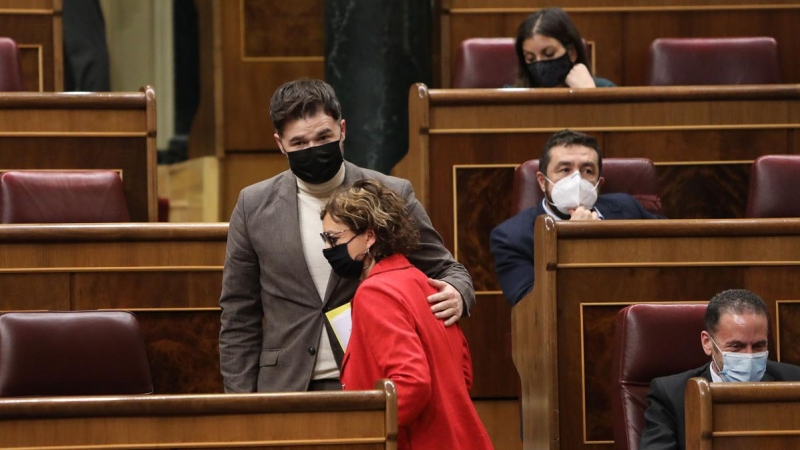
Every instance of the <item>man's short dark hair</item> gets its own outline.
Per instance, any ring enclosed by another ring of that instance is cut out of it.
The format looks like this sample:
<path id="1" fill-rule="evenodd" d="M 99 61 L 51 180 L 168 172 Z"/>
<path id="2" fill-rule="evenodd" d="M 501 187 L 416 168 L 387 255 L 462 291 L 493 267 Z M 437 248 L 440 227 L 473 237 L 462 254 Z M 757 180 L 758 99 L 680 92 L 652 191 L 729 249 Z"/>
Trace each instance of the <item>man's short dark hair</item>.
<path id="1" fill-rule="evenodd" d="M 554 133 L 547 141 L 539 159 L 539 171 L 547 176 L 547 169 L 551 159 L 551 148 L 558 146 L 562 146 L 569 147 L 575 145 L 585 146 L 593 149 L 597 153 L 598 159 L 598 172 L 602 174 L 602 154 L 597 141 L 594 137 L 584 133 L 567 129 Z"/>
<path id="2" fill-rule="evenodd" d="M 763 315 L 769 319 L 767 308 L 764 300 L 754 293 L 744 289 L 731 289 L 720 292 L 712 298 L 708 305 L 705 316 L 705 325 L 706 331 L 713 335 L 716 333 L 720 317 L 724 314 L 733 314 L 737 315 L 748 314 L 759 314 Z"/>
<path id="3" fill-rule="evenodd" d="M 301 119 L 313 116 L 321 109 L 328 115 L 338 122 L 342 118 L 341 106 L 332 87 L 322 80 L 304 78 L 284 83 L 275 91 L 270 102 L 270 117 L 274 127 L 279 136 L 282 136 L 283 129 L 287 121 Z"/>

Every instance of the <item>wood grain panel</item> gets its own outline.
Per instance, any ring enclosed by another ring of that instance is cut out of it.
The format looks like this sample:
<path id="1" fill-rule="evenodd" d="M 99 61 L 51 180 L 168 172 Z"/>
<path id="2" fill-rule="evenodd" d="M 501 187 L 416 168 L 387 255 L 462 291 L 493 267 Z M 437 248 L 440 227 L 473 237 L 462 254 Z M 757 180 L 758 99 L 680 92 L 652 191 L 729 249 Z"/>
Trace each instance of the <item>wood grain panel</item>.
<path id="1" fill-rule="evenodd" d="M 61 8 L 61 1 L 53 0 L 37 0 L 33 1 L 17 0 L 9 0 L 5 6 L 0 5 L 0 27 L 4 36 L 14 39 L 18 45 L 23 47 L 21 54 L 23 66 L 23 81 L 27 89 L 31 91 L 63 91 L 63 46 Z M 37 69 L 40 63 L 36 55 L 36 70 L 32 70 L 34 61 L 31 57 L 32 52 L 24 48 L 34 46 L 41 48 L 41 72 Z"/>
<path id="2" fill-rule="evenodd" d="M 787 0 L 765 4 L 748 0 L 729 0 L 694 2 L 687 0 L 650 2 L 646 6 L 635 0 L 574 0 L 561 2 L 557 5 L 566 9 L 584 38 L 596 42 L 596 75 L 610 79 L 620 86 L 640 86 L 645 80 L 648 48 L 651 42 L 657 37 L 706 37 L 773 36 L 778 42 L 783 82 L 795 83 L 800 81 L 800 48 L 795 45 L 794 26 L 800 18 L 800 9 L 795 2 Z M 441 65 L 438 69 L 442 77 L 442 87 L 448 87 L 458 45 L 465 39 L 475 37 L 504 37 L 515 36 L 517 27 L 528 14 L 540 8 L 554 6 L 550 3 L 538 5 L 520 0 L 505 0 L 501 2 L 482 0 L 455 0 L 445 7 L 440 18 L 442 33 Z"/>
<path id="3" fill-rule="evenodd" d="M 323 3 L 315 0 L 303 0 L 288 2 L 277 0 L 240 0 L 244 22 L 242 31 L 244 52 L 243 58 L 262 57 L 288 57 L 309 56 L 322 57 L 324 46 Z"/>
<path id="4" fill-rule="evenodd" d="M 223 194 L 221 198 L 222 208 L 220 220 L 225 221 L 229 219 L 238 199 L 239 194 L 242 189 L 250 185 L 269 178 L 288 169 L 288 162 L 285 156 L 278 151 L 255 153 L 229 153 L 227 158 L 223 162 Z"/>
<path id="5" fill-rule="evenodd" d="M 44 90 L 44 70 L 42 56 L 42 47 L 37 46 L 23 46 L 19 48 L 23 82 L 27 91 L 39 92 Z"/>
<path id="6" fill-rule="evenodd" d="M 749 177 L 751 166 L 747 164 L 727 165 L 722 164 L 711 166 L 660 166 L 656 168 L 662 203 L 662 214 L 668 218 L 687 218 L 692 219 L 715 218 L 740 218 L 745 216 L 749 185 Z"/>
<path id="7" fill-rule="evenodd" d="M 800 301 L 793 299 L 779 299 L 776 306 L 777 314 L 777 334 L 778 342 L 777 359 L 781 361 L 792 361 L 796 363 L 800 362 L 800 329 L 797 324 L 800 324 Z"/>
<path id="8" fill-rule="evenodd" d="M 0 311 L 41 310 L 70 310 L 70 274 L 65 273 L 47 274 L 0 274 Z"/>
<path id="9" fill-rule="evenodd" d="M 521 440 L 519 434 L 520 406 L 518 400 L 492 401 L 479 401 L 474 402 L 475 407 L 481 420 L 490 436 L 495 449 L 510 450 L 521 450 L 522 446 Z"/>
<path id="10" fill-rule="evenodd" d="M 74 309 L 106 309 L 157 308 L 218 308 L 222 277 L 222 271 L 219 269 L 214 271 L 124 272 L 84 272 L 75 274 L 74 287 Z"/>
<path id="11" fill-rule="evenodd" d="M 176 312 L 136 311 L 135 313 L 145 338 L 145 343 L 153 379 L 154 393 L 159 394 L 212 393 L 223 393 L 223 386 L 219 362 L 218 337 L 220 328 L 219 311 L 182 311 Z"/>

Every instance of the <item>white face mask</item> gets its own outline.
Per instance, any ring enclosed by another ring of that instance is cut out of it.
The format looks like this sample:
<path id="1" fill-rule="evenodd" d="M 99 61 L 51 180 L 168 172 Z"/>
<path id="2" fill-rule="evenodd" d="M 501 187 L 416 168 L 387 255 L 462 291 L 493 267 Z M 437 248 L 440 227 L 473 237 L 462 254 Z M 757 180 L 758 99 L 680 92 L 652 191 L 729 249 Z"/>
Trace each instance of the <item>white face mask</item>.
<path id="1" fill-rule="evenodd" d="M 718 374 L 723 381 L 734 382 L 751 382 L 760 381 L 763 377 L 766 370 L 766 366 L 768 355 L 768 351 L 753 353 L 728 352 L 722 351 L 712 337 L 711 341 L 723 355 L 723 369 L 719 371 L 719 366 L 714 360 L 714 363 L 717 367 Z"/>
<path id="2" fill-rule="evenodd" d="M 569 210 L 582 206 L 587 209 L 591 209 L 597 201 L 598 194 L 596 189 L 599 183 L 599 179 L 594 185 L 590 182 L 582 177 L 579 171 L 576 171 L 554 183 L 545 176 L 545 179 L 553 185 L 551 192 L 551 202 L 561 213 L 569 215 Z"/>

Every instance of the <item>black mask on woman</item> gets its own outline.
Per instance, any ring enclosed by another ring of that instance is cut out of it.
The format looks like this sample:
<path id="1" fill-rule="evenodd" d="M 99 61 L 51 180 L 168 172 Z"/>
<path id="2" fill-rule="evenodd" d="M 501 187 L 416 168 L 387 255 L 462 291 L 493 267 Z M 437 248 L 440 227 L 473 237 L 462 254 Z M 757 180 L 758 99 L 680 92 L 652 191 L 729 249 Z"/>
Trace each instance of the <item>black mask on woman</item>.
<path id="1" fill-rule="evenodd" d="M 359 235 L 355 235 L 350 241 L 328 248 L 323 249 L 323 254 L 331 266 L 333 271 L 342 278 L 359 278 L 364 270 L 364 260 L 368 251 L 365 253 L 365 257 L 359 260 L 351 259 L 348 249 L 348 244 Z"/>
<path id="2" fill-rule="evenodd" d="M 533 87 L 542 87 L 549 88 L 558 86 L 565 82 L 566 78 L 573 66 L 573 64 L 569 56 L 569 52 L 565 52 L 563 56 L 555 59 L 535 62 L 527 65 L 527 69 Z"/>
<path id="3" fill-rule="evenodd" d="M 336 140 L 328 143 L 317 146 L 291 152 L 287 152 L 288 160 L 290 168 L 297 178 L 311 184 L 322 184 L 332 179 L 340 169 L 343 159 L 340 147 L 340 141 Z"/>

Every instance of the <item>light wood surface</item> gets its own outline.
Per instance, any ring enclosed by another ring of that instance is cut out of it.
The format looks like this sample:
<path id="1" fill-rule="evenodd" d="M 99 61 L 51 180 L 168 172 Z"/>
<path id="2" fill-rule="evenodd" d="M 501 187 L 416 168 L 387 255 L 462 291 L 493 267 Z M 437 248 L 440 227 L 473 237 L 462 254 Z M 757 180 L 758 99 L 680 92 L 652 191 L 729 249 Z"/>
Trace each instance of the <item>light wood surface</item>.
<path id="1" fill-rule="evenodd" d="M 724 289 L 745 288 L 757 293 L 767 302 L 772 324 L 771 355 L 784 362 L 800 364 L 800 281 L 800 219 L 625 221 L 567 223 L 540 216 L 535 224 L 535 289 L 512 309 L 513 359 L 522 382 L 524 449 L 545 448 L 566 450 L 611 449 L 613 441 L 610 412 L 610 353 L 616 312 L 629 304 L 648 302 L 703 302 Z"/>
<path id="2" fill-rule="evenodd" d="M 394 385 L 386 380 L 377 382 L 375 390 L 321 393 L 114 396 L 29 398 L 0 399 L 0 447 L 21 449 L 72 449 L 76 448 L 115 449 L 204 448 L 335 449 L 347 448 L 364 449 L 396 449 L 397 425 L 397 401 Z"/>
<path id="3" fill-rule="evenodd" d="M 155 92 L 149 87 L 143 87 L 139 92 L 117 93 L 0 93 L 0 165 L 0 170 L 70 170 L 99 169 L 114 170 L 120 173 L 129 213 L 133 222 L 157 221 L 156 184 L 156 118 Z"/>
<path id="4" fill-rule="evenodd" d="M 736 450 L 742 449 L 780 450 L 800 447 L 800 382 L 740 383 L 712 383 L 702 378 L 693 378 L 687 383 L 685 400 L 686 450 L 711 450 L 715 449 Z"/>

